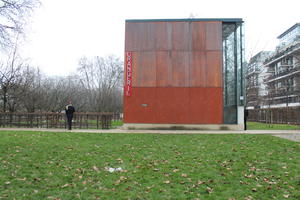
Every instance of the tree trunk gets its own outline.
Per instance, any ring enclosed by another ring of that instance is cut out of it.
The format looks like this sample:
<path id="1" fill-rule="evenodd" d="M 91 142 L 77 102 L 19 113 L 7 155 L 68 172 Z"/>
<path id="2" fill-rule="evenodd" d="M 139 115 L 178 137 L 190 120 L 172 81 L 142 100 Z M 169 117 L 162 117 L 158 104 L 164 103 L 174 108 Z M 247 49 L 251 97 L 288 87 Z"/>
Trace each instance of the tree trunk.
<path id="1" fill-rule="evenodd" d="M 4 86 L 2 90 L 3 90 L 3 112 L 6 112 L 7 102 L 7 90 L 5 86 Z"/>

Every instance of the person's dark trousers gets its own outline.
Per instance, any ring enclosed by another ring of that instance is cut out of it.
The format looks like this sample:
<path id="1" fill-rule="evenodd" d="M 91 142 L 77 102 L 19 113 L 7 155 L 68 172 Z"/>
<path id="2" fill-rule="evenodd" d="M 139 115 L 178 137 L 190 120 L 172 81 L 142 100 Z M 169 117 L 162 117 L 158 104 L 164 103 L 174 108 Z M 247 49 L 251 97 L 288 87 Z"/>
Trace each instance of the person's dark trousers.
<path id="1" fill-rule="evenodd" d="M 68 130 L 71 130 L 72 128 L 72 121 L 73 115 L 67 115 L 68 126 Z"/>
<path id="2" fill-rule="evenodd" d="M 247 130 L 247 117 L 248 116 L 244 115 L 244 130 Z"/>

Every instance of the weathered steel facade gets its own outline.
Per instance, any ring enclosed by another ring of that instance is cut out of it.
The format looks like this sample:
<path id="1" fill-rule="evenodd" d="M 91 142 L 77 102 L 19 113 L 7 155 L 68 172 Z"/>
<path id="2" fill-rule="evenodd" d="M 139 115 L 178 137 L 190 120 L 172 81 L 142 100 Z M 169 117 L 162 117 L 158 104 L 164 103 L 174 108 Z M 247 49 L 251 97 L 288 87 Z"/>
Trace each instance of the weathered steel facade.
<path id="1" fill-rule="evenodd" d="M 219 20 L 188 19 L 184 20 L 126 20 L 125 48 L 125 85 L 130 83 L 130 94 L 124 93 L 124 123 L 162 124 L 224 124 L 223 71 L 223 21 Z M 127 68 L 128 62 L 129 58 L 130 69 Z"/>

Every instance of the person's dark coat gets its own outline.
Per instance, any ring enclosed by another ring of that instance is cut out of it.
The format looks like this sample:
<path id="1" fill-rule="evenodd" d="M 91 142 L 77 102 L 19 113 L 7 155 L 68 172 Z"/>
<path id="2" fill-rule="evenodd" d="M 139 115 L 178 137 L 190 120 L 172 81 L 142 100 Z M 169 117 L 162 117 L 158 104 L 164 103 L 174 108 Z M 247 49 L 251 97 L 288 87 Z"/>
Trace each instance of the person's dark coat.
<path id="1" fill-rule="evenodd" d="M 66 110 L 66 115 L 69 116 L 73 116 L 73 114 L 75 111 L 75 110 L 74 106 L 70 105 L 68 105 L 67 107 L 66 105 L 66 109 L 65 112 Z"/>
<path id="2" fill-rule="evenodd" d="M 70 105 L 67 105 L 65 111 L 67 117 L 68 125 L 68 129 L 71 130 L 72 128 L 72 123 L 73 115 L 75 111 L 74 105 L 73 107 L 70 103 Z"/>

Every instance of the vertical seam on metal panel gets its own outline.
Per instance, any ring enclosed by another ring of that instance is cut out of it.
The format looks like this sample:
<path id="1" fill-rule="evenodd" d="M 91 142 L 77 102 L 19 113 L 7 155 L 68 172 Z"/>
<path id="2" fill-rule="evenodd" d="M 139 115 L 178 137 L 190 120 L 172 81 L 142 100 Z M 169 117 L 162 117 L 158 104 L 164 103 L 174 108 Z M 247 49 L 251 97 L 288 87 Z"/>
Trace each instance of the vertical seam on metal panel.
<path id="1" fill-rule="evenodd" d="M 238 116 L 238 89 L 237 84 L 238 78 L 237 67 L 238 63 L 237 56 L 237 29 L 236 31 L 237 27 L 237 25 L 235 22 L 234 27 L 234 67 L 235 83 L 235 95 L 236 117 L 236 124 L 238 119 L 238 118 L 237 114 Z"/>

